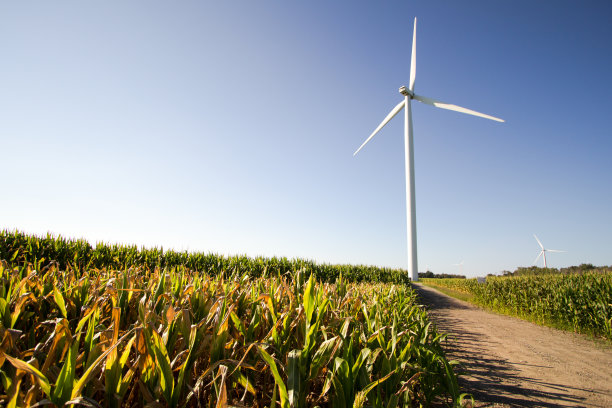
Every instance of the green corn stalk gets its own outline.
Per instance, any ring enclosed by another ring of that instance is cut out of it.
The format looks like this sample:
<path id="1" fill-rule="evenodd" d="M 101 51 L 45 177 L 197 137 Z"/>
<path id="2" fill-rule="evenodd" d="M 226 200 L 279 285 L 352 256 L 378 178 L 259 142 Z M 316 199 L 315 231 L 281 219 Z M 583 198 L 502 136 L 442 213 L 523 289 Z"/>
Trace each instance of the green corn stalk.
<path id="1" fill-rule="evenodd" d="M 195 346 L 199 345 L 203 336 L 203 330 L 198 330 L 197 325 L 192 325 L 190 330 L 188 355 L 179 372 L 177 383 L 172 394 L 171 405 L 173 408 L 178 406 L 181 395 L 184 391 L 185 385 L 189 381 L 188 377 L 194 363 L 198 356 L 198 352 Z"/>
<path id="2" fill-rule="evenodd" d="M 301 350 L 292 350 L 288 355 L 288 378 L 287 382 L 288 402 L 290 407 L 298 407 L 300 408 L 305 406 L 305 391 L 304 386 L 306 382 L 302 375 L 305 369 L 301 366 L 305 363 L 301 358 Z"/>
<path id="3" fill-rule="evenodd" d="M 279 395 L 281 404 L 281 408 L 290 408 L 289 398 L 286 386 L 278 370 L 277 364 L 273 357 L 268 354 L 261 346 L 257 346 L 259 352 L 262 358 L 269 367 L 273 375 L 276 385 L 275 390 L 278 388 Z M 273 404 L 275 399 L 273 395 Z"/>
<path id="4" fill-rule="evenodd" d="M 99 366 L 107 355 L 112 352 L 123 339 L 133 331 L 129 331 L 117 344 L 111 347 L 96 360 L 83 374 L 79 379 L 75 379 L 76 365 L 76 357 L 78 342 L 76 339 L 69 348 L 68 354 L 54 386 L 52 386 L 48 378 L 31 364 L 16 358 L 7 355 L 0 351 L 0 355 L 12 364 L 16 369 L 21 370 L 33 376 L 37 384 L 50 401 L 57 406 L 63 406 L 71 400 L 78 398 L 87 384 L 93 377 L 94 372 Z"/>

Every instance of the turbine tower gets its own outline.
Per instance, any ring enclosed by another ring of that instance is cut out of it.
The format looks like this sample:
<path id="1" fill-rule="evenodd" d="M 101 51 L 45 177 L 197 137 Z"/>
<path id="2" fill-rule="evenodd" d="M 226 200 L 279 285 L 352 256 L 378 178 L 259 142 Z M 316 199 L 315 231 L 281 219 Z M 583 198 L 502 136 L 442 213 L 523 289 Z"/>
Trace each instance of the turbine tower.
<path id="1" fill-rule="evenodd" d="M 532 265 L 536 265 L 537 262 L 541 255 L 543 257 L 544 267 L 545 268 L 547 268 L 546 257 L 546 252 L 556 252 L 561 253 L 567 251 L 550 249 L 545 249 L 543 245 L 536 235 L 534 233 L 534 236 L 539 245 L 541 249 L 540 253 L 538 255 L 534 261 Z"/>
<path id="2" fill-rule="evenodd" d="M 453 264 L 453 265 L 458 267 L 459 268 L 459 272 L 461 276 L 463 271 L 464 260 L 460 260 L 462 261 L 456 264 Z"/>
<path id="3" fill-rule="evenodd" d="M 414 93 L 416 70 L 416 26 L 417 20 L 415 16 L 414 24 L 409 87 L 403 86 L 399 88 L 399 92 L 404 96 L 403 100 L 391 110 L 387 116 L 374 131 L 357 150 L 353 155 L 354 156 L 396 115 L 405 108 L 404 120 L 405 170 L 406 192 L 408 267 L 408 271 L 412 281 L 418 281 L 417 243 L 416 234 L 415 176 L 414 171 L 413 129 L 412 122 L 411 101 L 414 99 L 420 102 L 440 108 L 460 112 L 501 122 L 504 120 L 468 109 L 455 105 L 418 95 Z"/>

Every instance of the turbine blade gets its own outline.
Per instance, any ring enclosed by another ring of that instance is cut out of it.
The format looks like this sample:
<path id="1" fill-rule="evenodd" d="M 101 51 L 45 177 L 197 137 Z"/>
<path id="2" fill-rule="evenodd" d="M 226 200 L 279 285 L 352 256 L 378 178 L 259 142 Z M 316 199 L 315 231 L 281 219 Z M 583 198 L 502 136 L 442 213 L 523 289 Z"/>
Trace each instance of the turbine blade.
<path id="1" fill-rule="evenodd" d="M 533 265 L 536 265 L 537 262 L 544 252 L 543 249 L 536 258 L 533 263 Z"/>
<path id="2" fill-rule="evenodd" d="M 374 131 L 363 143 L 354 153 L 353 156 L 354 156 L 373 138 L 391 119 L 404 108 L 405 100 L 403 100 L 394 108 Z"/>
<path id="3" fill-rule="evenodd" d="M 538 243 L 542 250 L 544 250 L 544 249 L 543 245 L 535 234 L 534 233 L 534 237 Z"/>
<path id="4" fill-rule="evenodd" d="M 431 105 L 440 108 L 459 112 L 476 116 L 500 122 L 505 122 L 504 120 L 499 118 L 495 117 L 462 107 L 452 104 L 450 104 L 433 99 L 418 95 L 414 95 L 414 99 L 415 99 L 423 103 Z"/>
<path id="5" fill-rule="evenodd" d="M 415 16 L 414 27 L 413 35 L 412 50 L 411 58 L 410 75 L 409 90 L 413 92 L 414 90 L 415 85 L 416 69 L 416 28 L 417 20 Z"/>

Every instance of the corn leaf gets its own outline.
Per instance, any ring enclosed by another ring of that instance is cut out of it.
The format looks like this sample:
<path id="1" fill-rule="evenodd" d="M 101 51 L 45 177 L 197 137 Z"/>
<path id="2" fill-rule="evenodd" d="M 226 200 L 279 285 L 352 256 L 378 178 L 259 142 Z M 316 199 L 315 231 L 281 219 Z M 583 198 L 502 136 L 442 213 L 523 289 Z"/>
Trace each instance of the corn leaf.
<path id="1" fill-rule="evenodd" d="M 340 339 L 336 336 L 335 336 L 323 342 L 319 347 L 312 358 L 310 366 L 310 370 L 308 380 L 312 380 L 317 377 L 322 370 L 329 362 L 337 350 L 341 343 Z"/>
<path id="2" fill-rule="evenodd" d="M 288 394 L 286 386 L 279 372 L 275 361 L 262 347 L 258 346 L 258 350 L 260 354 L 264 360 L 269 366 L 275 380 L 275 382 L 278 388 L 281 404 L 281 408 L 289 408 Z"/>
<path id="3" fill-rule="evenodd" d="M 73 341 L 73 344 L 69 347 L 67 356 L 64 362 L 64 364 L 57 379 L 52 395 L 52 401 L 57 405 L 62 406 L 69 400 L 73 386 L 76 368 L 76 360 L 78 352 L 78 342 Z"/>
<path id="4" fill-rule="evenodd" d="M 14 327 L 23 309 L 28 303 L 32 301 L 36 301 L 35 296 L 31 293 L 24 293 L 19 299 L 16 303 L 14 310 L 11 316 L 10 328 Z"/>
<path id="5" fill-rule="evenodd" d="M 55 302 L 60 310 L 60 313 L 61 311 L 63 317 L 67 319 L 67 312 L 64 298 L 60 291 L 59 291 L 55 285 L 54 284 L 53 291 L 53 295 Z"/>
<path id="6" fill-rule="evenodd" d="M 236 377 L 236 382 L 242 386 L 248 392 L 254 397 L 256 397 L 257 393 L 254 387 L 253 388 L 253 384 L 245 374 L 241 373 L 237 373 L 233 375 Z"/>
<path id="7" fill-rule="evenodd" d="M 161 338 L 157 332 L 152 331 L 153 345 L 153 351 L 154 351 L 157 363 L 156 367 L 160 376 L 160 386 L 165 399 L 170 405 L 172 402 L 172 397 L 174 386 L 174 379 L 170 363 L 170 358 Z"/>
<path id="8" fill-rule="evenodd" d="M 93 362 L 88 368 L 82 376 L 75 384 L 72 390 L 71 400 L 79 396 L 84 388 L 87 384 L 92 378 L 95 372 L 95 370 L 99 365 L 118 345 L 122 343 L 122 341 L 133 333 L 135 329 L 131 329 L 118 340 L 115 344 L 110 347 Z"/>
<path id="9" fill-rule="evenodd" d="M 307 327 L 309 327 L 311 323 L 313 313 L 315 309 L 315 305 L 314 282 L 314 274 L 311 274 L 305 289 L 303 297 L 303 301 Z"/>
<path id="10" fill-rule="evenodd" d="M 33 366 L 26 362 L 10 356 L 0 352 L 16 369 L 22 370 L 26 372 L 34 377 L 44 393 L 47 397 L 51 398 L 51 387 L 48 379 L 37 369 Z"/>
<path id="11" fill-rule="evenodd" d="M 291 407 L 303 407 L 305 404 L 304 388 L 306 381 L 302 380 L 301 365 L 301 350 L 291 350 L 288 355 L 288 378 L 287 382 L 288 392 L 288 402 Z"/>

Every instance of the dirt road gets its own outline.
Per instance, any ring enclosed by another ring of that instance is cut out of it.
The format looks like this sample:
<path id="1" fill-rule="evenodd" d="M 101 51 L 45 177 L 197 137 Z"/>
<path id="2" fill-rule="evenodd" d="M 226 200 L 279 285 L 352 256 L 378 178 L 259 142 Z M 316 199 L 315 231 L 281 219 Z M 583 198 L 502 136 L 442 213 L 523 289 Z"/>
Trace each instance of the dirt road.
<path id="1" fill-rule="evenodd" d="M 612 346 L 608 343 L 592 340 L 582 336 L 543 327 L 511 317 L 490 313 L 464 302 L 447 296 L 435 290 L 416 283 L 415 288 L 440 331 L 449 333 L 448 349 L 450 358 L 460 360 L 465 371 L 460 383 L 465 391 L 473 394 L 479 407 L 612 407 Z"/>

